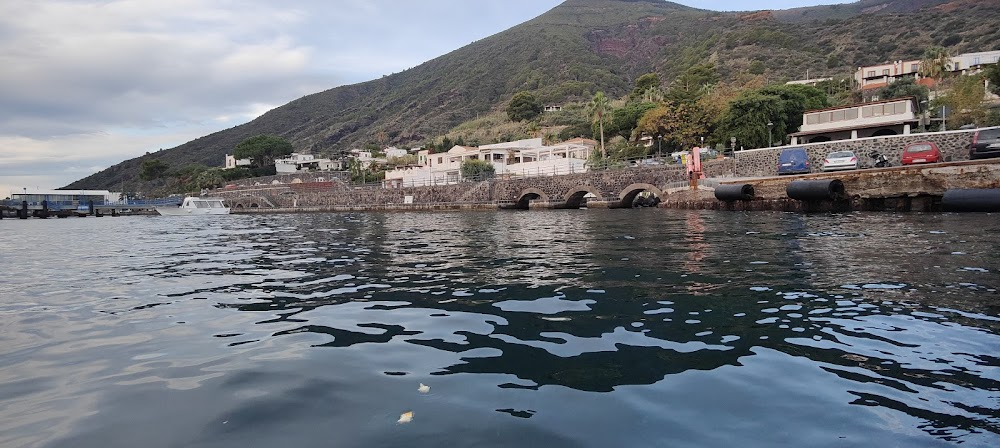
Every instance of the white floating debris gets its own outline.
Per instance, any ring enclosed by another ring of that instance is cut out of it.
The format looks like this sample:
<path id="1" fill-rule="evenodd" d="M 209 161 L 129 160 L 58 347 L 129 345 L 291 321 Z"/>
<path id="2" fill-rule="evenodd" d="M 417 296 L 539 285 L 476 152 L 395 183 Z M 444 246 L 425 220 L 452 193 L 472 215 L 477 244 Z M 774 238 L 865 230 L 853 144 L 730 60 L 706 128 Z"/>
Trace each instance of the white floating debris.
<path id="1" fill-rule="evenodd" d="M 402 424 L 409 423 L 412 421 L 414 415 L 412 411 L 409 411 L 402 414 L 397 422 L 398 423 Z"/>
<path id="2" fill-rule="evenodd" d="M 418 392 L 422 394 L 428 394 L 431 388 L 428 386 L 422 383 L 421 382 L 418 388 Z"/>
<path id="3" fill-rule="evenodd" d="M 602 294 L 606 293 L 606 291 L 602 289 L 589 289 L 585 292 L 595 294 Z"/>

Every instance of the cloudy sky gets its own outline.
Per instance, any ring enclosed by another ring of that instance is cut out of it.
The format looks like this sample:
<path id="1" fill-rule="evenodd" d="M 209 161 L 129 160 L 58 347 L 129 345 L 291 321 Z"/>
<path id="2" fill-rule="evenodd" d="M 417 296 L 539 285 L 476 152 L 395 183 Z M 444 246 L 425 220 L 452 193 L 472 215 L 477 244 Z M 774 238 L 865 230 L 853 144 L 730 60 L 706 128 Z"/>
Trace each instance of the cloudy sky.
<path id="1" fill-rule="evenodd" d="M 264 112 L 299 97 L 341 85 L 360 82 L 398 72 L 528 20 L 559 4 L 561 0 L 295 0 L 280 2 L 262 0 L 2 0 L 0 10 L 0 199 L 23 188 L 58 188 L 117 163 L 162 148 L 170 148 L 193 139 L 249 121 Z M 713 10 L 781 9 L 819 4 L 846 3 L 841 0 L 798 0 L 684 1 L 678 3 Z"/>

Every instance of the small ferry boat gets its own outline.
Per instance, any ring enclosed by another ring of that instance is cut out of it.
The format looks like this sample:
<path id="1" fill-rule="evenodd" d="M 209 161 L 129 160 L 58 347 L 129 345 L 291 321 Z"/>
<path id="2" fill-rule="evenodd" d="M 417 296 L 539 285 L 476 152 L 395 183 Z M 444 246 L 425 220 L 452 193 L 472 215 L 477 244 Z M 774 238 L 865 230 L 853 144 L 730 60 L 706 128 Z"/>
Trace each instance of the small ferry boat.
<path id="1" fill-rule="evenodd" d="M 160 215 L 169 216 L 208 215 L 222 215 L 230 213 L 230 209 L 224 204 L 223 199 L 217 198 L 185 197 L 183 201 L 177 206 L 158 206 L 154 208 Z"/>

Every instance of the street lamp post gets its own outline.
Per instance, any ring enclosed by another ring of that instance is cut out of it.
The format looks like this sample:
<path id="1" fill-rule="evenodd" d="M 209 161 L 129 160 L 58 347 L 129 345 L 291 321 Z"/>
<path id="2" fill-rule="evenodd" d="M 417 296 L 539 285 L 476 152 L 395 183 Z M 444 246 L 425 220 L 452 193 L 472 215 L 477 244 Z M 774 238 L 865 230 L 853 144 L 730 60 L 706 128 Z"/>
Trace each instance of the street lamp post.
<path id="1" fill-rule="evenodd" d="M 942 122 L 941 127 L 941 131 L 946 131 L 946 109 L 944 105 L 942 105 L 941 110 L 941 116 Z"/>
<path id="2" fill-rule="evenodd" d="M 734 135 L 730 140 L 732 146 L 733 164 L 733 176 L 736 177 L 737 175 L 737 161 L 735 149 L 736 147 L 736 143 L 737 139 Z"/>
<path id="3" fill-rule="evenodd" d="M 769 121 L 767 124 L 768 134 L 768 146 L 769 148 L 773 146 L 772 134 L 773 122 Z"/>

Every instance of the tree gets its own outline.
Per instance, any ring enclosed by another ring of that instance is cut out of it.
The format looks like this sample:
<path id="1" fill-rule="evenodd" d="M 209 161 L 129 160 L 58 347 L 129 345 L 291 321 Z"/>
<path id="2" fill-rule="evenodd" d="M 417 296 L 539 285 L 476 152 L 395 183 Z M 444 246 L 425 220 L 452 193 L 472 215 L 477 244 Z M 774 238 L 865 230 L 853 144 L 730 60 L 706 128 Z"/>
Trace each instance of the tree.
<path id="1" fill-rule="evenodd" d="M 649 103 L 630 103 L 621 108 L 614 110 L 611 114 L 609 124 L 605 130 L 608 134 L 616 134 L 626 139 L 631 139 L 634 131 L 640 118 L 648 111 L 655 108 L 657 104 Z"/>
<path id="2" fill-rule="evenodd" d="M 635 87 L 629 95 L 631 99 L 639 99 L 651 89 L 658 90 L 661 86 L 661 79 L 657 73 L 648 73 L 640 76 L 635 83 Z"/>
<path id="3" fill-rule="evenodd" d="M 904 78 L 890 84 L 878 90 L 877 94 L 880 99 L 885 100 L 909 97 L 915 97 L 917 104 L 921 104 L 929 99 L 929 91 L 927 87 L 917 84 L 913 78 Z"/>
<path id="4" fill-rule="evenodd" d="M 141 168 L 140 178 L 145 181 L 155 180 L 162 177 L 169 169 L 169 165 L 157 159 L 143 161 Z"/>
<path id="5" fill-rule="evenodd" d="M 696 102 L 707 90 L 707 88 L 719 82 L 719 75 L 713 63 L 695 65 L 689 68 L 672 82 L 669 87 L 666 94 L 666 100 L 674 102 Z"/>
<path id="6" fill-rule="evenodd" d="M 542 113 L 543 107 L 531 93 L 522 91 L 515 94 L 509 103 L 506 111 L 509 118 L 513 121 L 517 121 L 532 120 Z"/>
<path id="7" fill-rule="evenodd" d="M 460 170 L 462 178 L 468 180 L 484 180 L 493 177 L 495 174 L 495 168 L 492 163 L 484 160 L 474 159 L 468 159 L 463 161 L 460 167 Z"/>
<path id="8" fill-rule="evenodd" d="M 788 133 L 795 132 L 802 125 L 802 114 L 807 110 L 819 109 L 829 106 L 829 100 L 824 92 L 812 86 L 796 85 L 773 85 L 742 93 L 731 105 L 719 123 L 716 132 L 717 139 L 726 142 L 735 136 L 742 146 L 754 148 L 767 146 L 769 139 L 767 122 L 772 122 L 773 141 L 783 142 Z"/>
<path id="9" fill-rule="evenodd" d="M 598 123 L 600 130 L 600 147 L 602 157 L 606 157 L 607 153 L 605 148 L 604 129 L 605 116 L 611 111 L 611 102 L 601 90 L 594 95 L 594 97 L 587 105 L 586 109 L 589 116 L 591 116 L 593 123 Z"/>
<path id="10" fill-rule="evenodd" d="M 939 99 L 939 104 L 945 106 L 951 110 L 948 120 L 949 127 L 954 128 L 967 124 L 976 124 L 983 123 L 987 116 L 987 108 L 985 104 L 985 87 L 982 76 L 962 76 L 955 80 L 949 93 Z"/>
<path id="11" fill-rule="evenodd" d="M 251 159 L 251 165 L 255 168 L 260 168 L 273 165 L 276 158 L 288 155 L 292 153 L 294 149 L 292 145 L 281 137 L 270 135 L 258 135 L 244 140 L 235 147 L 234 152 L 234 156 L 238 159 Z"/>
<path id="12" fill-rule="evenodd" d="M 995 94 L 1000 95 L 1000 61 L 987 67 L 984 71 L 984 78 L 988 81 L 989 85 L 990 91 Z"/>
<path id="13" fill-rule="evenodd" d="M 201 172 L 197 177 L 195 182 L 198 189 L 211 189 L 220 187 L 225 181 L 222 171 L 219 168 L 211 169 Z"/>
<path id="14" fill-rule="evenodd" d="M 649 111 L 639 120 L 637 130 L 650 135 L 662 135 L 662 142 L 657 142 L 657 146 L 662 145 L 665 152 L 670 152 L 689 148 L 699 144 L 700 137 L 706 134 L 709 121 L 708 116 L 696 104 L 680 103 L 663 105 Z"/>
<path id="15" fill-rule="evenodd" d="M 952 67 L 952 60 L 950 54 L 945 48 L 939 47 L 933 47 L 926 49 L 920 63 L 919 72 L 920 76 L 931 78 L 935 80 L 935 90 L 938 83 L 948 74 Z"/>

